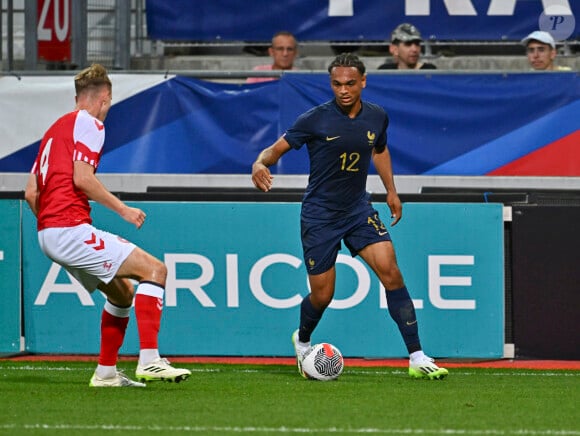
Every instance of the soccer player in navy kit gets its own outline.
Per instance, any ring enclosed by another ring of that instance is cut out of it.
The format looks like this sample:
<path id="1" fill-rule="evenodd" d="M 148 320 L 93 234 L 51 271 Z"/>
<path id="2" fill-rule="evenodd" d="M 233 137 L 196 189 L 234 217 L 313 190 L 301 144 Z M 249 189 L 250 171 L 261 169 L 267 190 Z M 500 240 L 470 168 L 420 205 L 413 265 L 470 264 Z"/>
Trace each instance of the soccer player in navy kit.
<path id="1" fill-rule="evenodd" d="M 328 68 L 334 99 L 311 109 L 300 116 L 292 127 L 272 145 L 261 152 L 252 167 L 252 181 L 257 188 L 265 192 L 272 188 L 273 178 L 268 168 L 277 163 L 280 157 L 292 149 L 298 149 L 306 143 L 310 160 L 310 178 L 303 198 L 301 214 L 301 235 L 304 255 L 311 291 L 301 302 L 299 329 L 291 336 L 295 347 L 299 372 L 304 376 L 301 366 L 302 359 L 309 352 L 311 335 L 334 296 L 336 275 L 335 264 L 342 240 L 354 256 L 359 255 L 371 268 L 384 286 L 390 315 L 397 324 L 409 353 L 409 375 L 414 378 L 443 379 L 448 373 L 447 369 L 438 367 L 431 358 L 424 354 L 421 347 L 415 310 L 397 263 L 394 248 L 389 234 L 378 213 L 371 205 L 366 184 L 371 158 L 387 191 L 386 200 L 390 210 L 393 226 L 401 219 L 402 206 L 395 187 L 390 156 L 386 144 L 387 114 L 381 106 L 361 100 L 361 93 L 366 84 L 365 66 L 356 55 L 345 53 L 336 57 Z"/>

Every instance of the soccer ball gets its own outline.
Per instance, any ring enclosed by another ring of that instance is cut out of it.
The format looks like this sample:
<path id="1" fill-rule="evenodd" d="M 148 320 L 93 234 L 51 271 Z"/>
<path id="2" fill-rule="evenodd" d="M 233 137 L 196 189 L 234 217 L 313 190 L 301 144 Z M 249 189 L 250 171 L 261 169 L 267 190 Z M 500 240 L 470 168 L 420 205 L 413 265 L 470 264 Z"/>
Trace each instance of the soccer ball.
<path id="1" fill-rule="evenodd" d="M 323 381 L 328 381 L 337 379 L 343 371 L 344 365 L 343 357 L 338 348 L 331 344 L 327 343 L 320 343 L 312 346 L 311 350 L 304 358 L 302 362 L 302 368 L 307 378 Z"/>

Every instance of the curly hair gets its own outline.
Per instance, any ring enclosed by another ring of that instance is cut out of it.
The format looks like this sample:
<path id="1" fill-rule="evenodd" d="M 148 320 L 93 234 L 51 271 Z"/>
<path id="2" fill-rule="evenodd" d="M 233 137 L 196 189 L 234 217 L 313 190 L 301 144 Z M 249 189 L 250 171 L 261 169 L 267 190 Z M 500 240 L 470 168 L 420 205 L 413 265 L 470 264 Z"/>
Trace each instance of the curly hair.
<path id="1" fill-rule="evenodd" d="M 328 72 L 331 73 L 333 68 L 338 67 L 353 67 L 357 69 L 361 75 L 364 75 L 366 71 L 366 68 L 364 64 L 355 54 L 351 53 L 343 53 L 336 56 L 334 60 L 331 63 L 328 68 Z"/>
<path id="2" fill-rule="evenodd" d="M 77 95 L 87 91 L 97 89 L 103 86 L 107 86 L 112 90 L 112 83 L 107 74 L 107 70 L 102 65 L 94 63 L 90 67 L 86 68 L 77 74 L 74 79 L 75 89 Z"/>

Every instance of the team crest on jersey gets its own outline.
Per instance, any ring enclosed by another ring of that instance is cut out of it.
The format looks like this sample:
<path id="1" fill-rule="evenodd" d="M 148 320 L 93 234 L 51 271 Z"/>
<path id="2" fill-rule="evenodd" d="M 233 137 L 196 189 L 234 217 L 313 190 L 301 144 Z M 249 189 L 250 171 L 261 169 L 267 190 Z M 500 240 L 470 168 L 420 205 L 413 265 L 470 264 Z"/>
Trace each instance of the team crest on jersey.
<path id="1" fill-rule="evenodd" d="M 376 137 L 376 133 L 369 131 L 367 131 L 367 135 L 368 141 L 369 146 L 373 146 Z"/>

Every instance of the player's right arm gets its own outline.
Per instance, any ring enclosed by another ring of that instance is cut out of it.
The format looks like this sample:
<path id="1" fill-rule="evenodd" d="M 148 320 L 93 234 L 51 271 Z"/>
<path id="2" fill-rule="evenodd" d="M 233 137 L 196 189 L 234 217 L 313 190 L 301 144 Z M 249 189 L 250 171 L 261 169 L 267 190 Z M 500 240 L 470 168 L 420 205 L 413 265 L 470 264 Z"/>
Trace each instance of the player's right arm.
<path id="1" fill-rule="evenodd" d="M 105 187 L 95 175 L 95 168 L 91 165 L 82 161 L 74 161 L 73 180 L 76 188 L 84 192 L 88 198 L 112 210 L 121 216 L 125 220 L 133 224 L 139 229 L 143 224 L 146 216 L 141 209 L 130 207 L 123 202 L 117 197 L 107 190 Z"/>
<path id="2" fill-rule="evenodd" d="M 283 155 L 291 149 L 291 147 L 284 137 L 282 136 L 273 144 L 261 152 L 252 166 L 252 181 L 256 187 L 264 192 L 267 192 L 271 189 L 273 181 L 273 177 L 269 171 L 269 167 L 277 163 L 281 156 Z"/>

